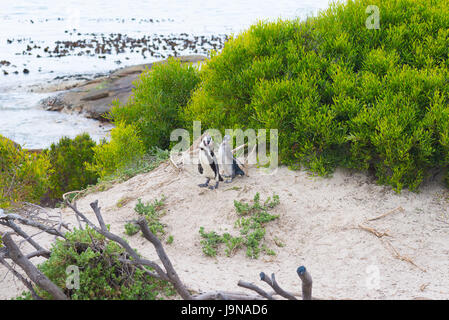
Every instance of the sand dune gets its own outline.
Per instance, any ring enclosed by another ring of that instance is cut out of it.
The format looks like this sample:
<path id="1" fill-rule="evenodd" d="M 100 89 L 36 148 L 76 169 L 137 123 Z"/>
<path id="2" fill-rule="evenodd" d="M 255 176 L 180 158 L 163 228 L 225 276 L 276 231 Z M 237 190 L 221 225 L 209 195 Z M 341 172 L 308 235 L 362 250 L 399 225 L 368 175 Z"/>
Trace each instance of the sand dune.
<path id="1" fill-rule="evenodd" d="M 328 299 L 413 299 L 418 298 L 449 299 L 449 289 L 449 193 L 447 189 L 437 181 L 426 182 L 417 194 L 405 190 L 398 195 L 388 187 L 376 185 L 375 181 L 364 174 L 338 169 L 331 178 L 313 177 L 305 171 L 292 171 L 282 166 L 274 175 L 267 175 L 255 168 L 250 169 L 249 177 L 237 178 L 230 184 L 221 184 L 218 190 L 206 190 L 196 186 L 204 180 L 192 170 L 179 172 L 167 162 L 150 173 L 139 175 L 106 191 L 87 195 L 78 201 L 78 207 L 96 221 L 88 203 L 98 199 L 106 223 L 111 225 L 111 231 L 126 237 L 139 252 L 148 258 L 157 259 L 153 247 L 139 235 L 129 237 L 124 234 L 124 223 L 138 216 L 133 209 L 138 199 L 150 201 L 163 195 L 167 197 L 166 214 L 161 221 L 167 225 L 167 232 L 174 236 L 174 243 L 164 246 L 180 277 L 188 287 L 198 292 L 219 290 L 246 292 L 236 284 L 240 279 L 266 286 L 259 279 L 259 272 L 274 273 L 281 286 L 293 292 L 300 292 L 300 281 L 295 271 L 299 265 L 306 265 L 313 278 L 313 296 Z M 234 199 L 250 201 L 258 191 L 263 199 L 275 193 L 279 195 L 281 203 L 274 209 L 281 217 L 267 225 L 268 246 L 278 252 L 276 256 L 261 256 L 258 260 L 249 259 L 242 250 L 230 258 L 223 254 L 215 258 L 206 257 L 201 251 L 199 229 L 202 225 L 207 230 L 237 232 L 233 225 L 236 218 L 233 203 Z M 24 288 L 0 267 L 0 299 L 12 298 Z M 76 225 L 71 209 L 61 209 L 65 219 Z M 116 204 L 125 197 L 130 201 L 119 209 Z M 273 238 L 277 238 L 286 246 L 276 247 Z M 53 238 L 47 237 L 43 239 L 49 247 Z"/>

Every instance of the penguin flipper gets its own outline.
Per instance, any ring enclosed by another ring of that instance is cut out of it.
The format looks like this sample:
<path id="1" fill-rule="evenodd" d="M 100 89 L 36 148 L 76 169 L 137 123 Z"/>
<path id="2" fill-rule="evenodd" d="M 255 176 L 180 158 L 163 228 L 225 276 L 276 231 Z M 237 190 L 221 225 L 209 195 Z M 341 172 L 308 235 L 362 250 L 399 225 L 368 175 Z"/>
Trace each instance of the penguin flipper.
<path id="1" fill-rule="evenodd" d="M 202 163 L 198 163 L 198 170 L 200 174 L 203 174 L 203 168 L 201 164 Z"/>
<path id="2" fill-rule="evenodd" d="M 245 175 L 244 171 L 241 169 L 237 163 L 236 159 L 234 157 L 233 162 L 233 170 L 234 176 L 238 175 L 243 176 Z"/>

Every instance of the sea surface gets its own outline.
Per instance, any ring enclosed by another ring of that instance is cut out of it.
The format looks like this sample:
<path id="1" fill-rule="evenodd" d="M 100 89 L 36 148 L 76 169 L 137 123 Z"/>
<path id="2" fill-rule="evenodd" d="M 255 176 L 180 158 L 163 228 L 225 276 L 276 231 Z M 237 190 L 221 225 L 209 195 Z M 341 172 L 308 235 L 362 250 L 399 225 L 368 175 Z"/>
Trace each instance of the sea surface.
<path id="1" fill-rule="evenodd" d="M 36 85 L 44 85 L 76 78 L 89 79 L 122 67 L 160 60 L 171 55 L 209 54 L 210 50 L 220 50 L 229 35 L 237 34 L 259 20 L 269 20 L 297 18 L 305 19 L 328 7 L 328 0 L 229 0 L 225 1 L 211 0 L 124 1 L 120 0 L 2 0 L 0 14 L 0 134 L 8 137 L 27 148 L 45 148 L 63 136 L 73 137 L 82 132 L 87 132 L 97 141 L 106 135 L 111 126 L 81 116 L 43 110 L 39 106 L 39 101 L 55 93 L 39 93 L 34 89 Z"/>

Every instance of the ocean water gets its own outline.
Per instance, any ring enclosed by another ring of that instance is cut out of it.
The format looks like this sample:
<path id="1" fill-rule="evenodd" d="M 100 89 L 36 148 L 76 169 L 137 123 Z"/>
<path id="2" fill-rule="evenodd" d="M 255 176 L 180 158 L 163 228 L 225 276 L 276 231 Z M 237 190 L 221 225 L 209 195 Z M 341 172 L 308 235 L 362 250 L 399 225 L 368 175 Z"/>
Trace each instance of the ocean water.
<path id="1" fill-rule="evenodd" d="M 38 106 L 38 102 L 51 94 L 33 92 L 32 86 L 50 84 L 61 77 L 80 76 L 88 78 L 122 67 L 136 64 L 147 63 L 165 58 L 170 55 L 207 54 L 211 49 L 220 50 L 227 36 L 241 32 L 259 20 L 302 18 L 313 15 L 328 6 L 328 0 L 230 0 L 226 1 L 210 0 L 194 0 L 190 1 L 172 0 L 158 1 L 88 0 L 2 0 L 0 14 L 0 134 L 8 137 L 27 148 L 45 148 L 63 136 L 73 137 L 82 132 L 88 132 L 97 141 L 105 135 L 111 127 L 81 116 L 45 111 Z"/>

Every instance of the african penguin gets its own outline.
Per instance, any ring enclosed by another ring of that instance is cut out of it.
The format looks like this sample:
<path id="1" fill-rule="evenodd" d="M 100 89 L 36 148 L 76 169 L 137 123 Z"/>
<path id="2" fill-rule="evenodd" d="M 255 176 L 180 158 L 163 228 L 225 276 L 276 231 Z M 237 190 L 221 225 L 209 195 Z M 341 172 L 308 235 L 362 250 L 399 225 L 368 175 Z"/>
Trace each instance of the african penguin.
<path id="1" fill-rule="evenodd" d="M 237 174 L 242 176 L 246 174 L 243 171 L 239 166 L 237 161 L 235 157 L 233 156 L 230 144 L 231 137 L 229 135 L 225 135 L 221 144 L 219 148 L 217 157 L 220 171 L 219 169 L 219 174 L 225 178 L 225 183 L 230 183 Z"/>
<path id="2" fill-rule="evenodd" d="M 210 189 L 214 189 L 218 188 L 219 182 L 224 180 L 219 173 L 219 169 L 217 160 L 213 151 L 213 141 L 210 135 L 206 135 L 202 140 L 199 146 L 199 160 L 198 169 L 199 173 L 205 176 L 207 180 L 204 184 L 199 184 L 200 187 L 207 187 Z M 215 186 L 209 186 L 209 181 L 213 178 L 216 182 Z"/>

